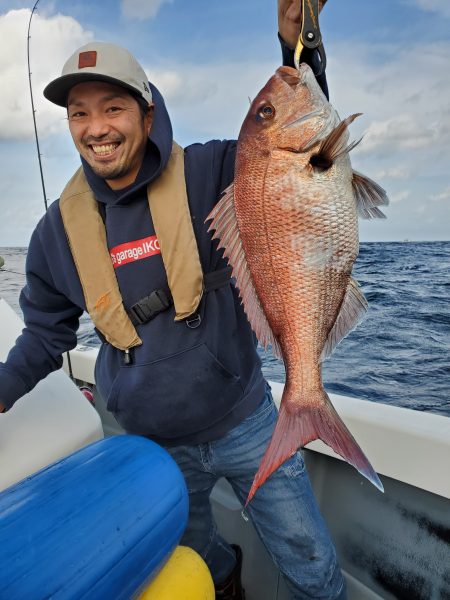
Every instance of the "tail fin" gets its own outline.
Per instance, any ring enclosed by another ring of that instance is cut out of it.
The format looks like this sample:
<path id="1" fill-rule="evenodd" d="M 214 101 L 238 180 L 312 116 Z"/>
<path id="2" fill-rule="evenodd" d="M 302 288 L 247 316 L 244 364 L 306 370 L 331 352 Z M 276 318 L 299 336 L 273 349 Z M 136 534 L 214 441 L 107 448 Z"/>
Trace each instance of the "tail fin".
<path id="1" fill-rule="evenodd" d="M 316 439 L 320 439 L 354 467 L 381 491 L 385 490 L 375 471 L 352 435 L 345 425 L 332 405 L 325 391 L 316 393 L 321 394 L 320 403 L 314 398 L 308 398 L 308 405 L 313 407 L 305 409 L 299 408 L 291 403 L 282 402 L 277 423 L 271 440 L 267 448 L 255 477 L 247 499 L 246 505 L 250 502 L 257 490 L 275 470 L 299 448 Z"/>

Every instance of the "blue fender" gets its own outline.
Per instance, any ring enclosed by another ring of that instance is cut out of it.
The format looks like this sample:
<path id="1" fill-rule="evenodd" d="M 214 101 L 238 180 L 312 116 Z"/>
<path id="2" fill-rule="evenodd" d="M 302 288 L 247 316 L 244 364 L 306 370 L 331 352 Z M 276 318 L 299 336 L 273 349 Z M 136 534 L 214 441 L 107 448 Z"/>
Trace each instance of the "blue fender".
<path id="1" fill-rule="evenodd" d="M 177 465 L 166 451 L 146 438 L 128 435 L 101 440 L 42 470 L 0 493 L 0 597 L 5 599 L 38 600 L 49 598 L 56 600 L 80 599 L 101 600 L 108 598 L 129 600 L 163 565 L 178 543 L 187 524 L 188 512 L 188 497 L 185 482 Z"/>

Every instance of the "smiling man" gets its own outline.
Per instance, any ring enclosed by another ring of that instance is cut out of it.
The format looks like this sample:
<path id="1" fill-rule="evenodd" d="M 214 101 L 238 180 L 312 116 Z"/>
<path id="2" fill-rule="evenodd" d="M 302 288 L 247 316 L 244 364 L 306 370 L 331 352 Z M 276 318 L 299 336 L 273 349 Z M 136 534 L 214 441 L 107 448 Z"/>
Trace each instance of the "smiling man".
<path id="1" fill-rule="evenodd" d="M 255 339 L 230 276 L 230 270 L 205 226 L 205 219 L 233 178 L 236 141 L 216 141 L 181 148 L 173 141 L 172 128 L 163 99 L 134 57 L 118 45 L 94 42 L 77 50 L 67 61 L 60 76 L 48 85 L 43 93 L 51 102 L 66 108 L 70 132 L 83 164 L 67 185 L 58 202 L 53 203 L 33 233 L 27 259 L 27 284 L 20 297 L 26 326 L 4 364 L 0 364 L 0 407 L 9 409 L 44 376 L 61 366 L 63 353 L 76 345 L 77 322 L 84 309 L 89 312 L 102 343 L 95 370 L 96 385 L 108 408 L 127 432 L 146 436 L 164 446 L 179 465 L 187 481 L 190 497 L 190 518 L 182 543 L 195 549 L 205 558 L 214 579 L 217 599 L 239 600 L 245 597 L 240 580 L 242 553 L 219 536 L 208 499 L 218 478 L 227 477 L 240 500 L 244 503 L 278 416 L 262 372 Z M 299 451 L 276 471 L 254 497 L 247 510 L 259 534 L 296 599 L 344 600 L 347 595 L 332 543 L 312 492 L 302 457 Z M 293 65 L 293 50 L 300 27 L 300 7 L 289 0 L 279 0 L 279 22 L 284 64 Z M 314 52 L 304 57 L 317 67 Z M 320 77 L 321 88 L 327 93 L 325 77 Z"/>
<path id="2" fill-rule="evenodd" d="M 116 190 L 124 188 L 134 182 L 144 158 L 145 150 L 153 118 L 153 102 L 146 105 L 144 115 L 135 99 L 123 88 L 100 81 L 94 81 L 78 84 L 71 88 L 67 100 L 69 127 L 73 140 L 80 154 L 86 161 L 96 175 L 106 180 L 110 188 Z"/>

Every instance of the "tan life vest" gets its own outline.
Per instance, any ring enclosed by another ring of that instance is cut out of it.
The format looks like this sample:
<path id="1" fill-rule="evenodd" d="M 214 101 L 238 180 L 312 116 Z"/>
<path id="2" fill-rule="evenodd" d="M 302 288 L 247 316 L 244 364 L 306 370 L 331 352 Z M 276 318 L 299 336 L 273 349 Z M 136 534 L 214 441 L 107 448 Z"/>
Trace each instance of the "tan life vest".
<path id="1" fill-rule="evenodd" d="M 64 189 L 60 199 L 60 211 L 71 251 L 82 287 L 87 310 L 95 326 L 114 347 L 125 351 L 142 343 L 125 309 L 107 245 L 105 226 L 92 191 L 81 166 Z M 174 142 L 171 155 L 165 169 L 156 181 L 147 186 L 147 195 L 151 214 L 176 312 L 175 320 L 182 320 L 193 314 L 199 306 L 203 292 L 203 275 L 195 236 L 192 224 L 188 203 L 184 173 L 184 150 Z"/>

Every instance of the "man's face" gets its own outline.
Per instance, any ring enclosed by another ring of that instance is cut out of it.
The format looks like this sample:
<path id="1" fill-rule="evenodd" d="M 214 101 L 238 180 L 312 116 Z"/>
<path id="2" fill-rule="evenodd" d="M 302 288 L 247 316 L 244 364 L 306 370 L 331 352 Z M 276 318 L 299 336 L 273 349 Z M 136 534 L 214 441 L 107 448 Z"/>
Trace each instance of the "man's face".
<path id="1" fill-rule="evenodd" d="M 123 88 L 107 83 L 94 81 L 77 84 L 70 91 L 68 98 L 68 112 L 69 128 L 74 142 L 79 152 L 97 175 L 105 179 L 110 187 L 115 190 L 121 189 L 133 183 L 141 166 L 153 117 L 153 111 L 149 110 L 143 118 L 138 102 Z"/>

